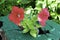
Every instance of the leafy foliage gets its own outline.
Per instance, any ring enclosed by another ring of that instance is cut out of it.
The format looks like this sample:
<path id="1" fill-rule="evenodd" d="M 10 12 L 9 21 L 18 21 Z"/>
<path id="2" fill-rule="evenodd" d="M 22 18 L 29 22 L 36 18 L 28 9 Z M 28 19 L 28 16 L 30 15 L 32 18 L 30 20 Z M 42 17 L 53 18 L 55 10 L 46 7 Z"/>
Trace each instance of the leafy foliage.
<path id="1" fill-rule="evenodd" d="M 27 15 L 25 19 L 24 17 L 24 19 L 21 23 L 21 27 L 22 25 L 24 29 L 23 32 L 24 33 L 30 32 L 30 34 L 34 37 L 36 37 L 38 33 L 38 29 L 40 26 L 41 25 L 36 23 L 37 19 L 37 17 L 36 16 L 32 16 L 32 19 L 30 16 L 30 19 Z"/>
<path id="2" fill-rule="evenodd" d="M 57 23 L 60 23 L 60 11 L 59 10 L 60 10 L 60 1 L 59 0 L 2 0 L 0 1 L 0 16 L 5 16 L 5 15 L 8 15 L 10 12 L 12 8 L 12 6 L 18 6 L 18 7 L 23 7 L 25 9 L 25 11 L 29 11 L 30 12 L 31 11 L 30 8 L 32 8 L 33 9 L 34 8 L 34 10 L 32 11 L 37 12 L 36 14 L 41 10 L 41 8 L 44 8 L 46 7 L 49 8 L 50 14 L 51 16 L 48 18 L 57 22 Z M 27 8 L 29 8 L 27 9 Z M 29 11 L 30 10 L 30 11 Z M 26 12 L 27 13 L 27 12 Z M 35 13 L 34 13 L 35 14 Z M 54 16 L 55 15 L 55 16 Z"/>
<path id="3" fill-rule="evenodd" d="M 0 1 L 0 20 L 2 20 L 4 23 L 2 29 L 5 31 L 6 31 L 6 35 L 9 35 L 10 36 L 10 35 L 7 30 L 14 29 L 15 26 L 15 30 L 17 28 L 16 25 L 14 23 L 10 23 L 10 21 L 8 20 L 8 18 L 6 19 L 5 18 L 1 18 L 1 16 L 4 16 L 4 17 L 7 16 L 10 12 L 12 10 L 12 6 L 18 6 L 18 7 L 23 7 L 25 9 L 25 18 L 24 21 L 21 22 L 22 24 L 21 25 L 23 25 L 24 28 L 24 30 L 21 32 L 26 33 L 30 31 L 30 33 L 32 36 L 36 37 L 36 35 L 38 34 L 38 30 L 37 30 L 40 26 L 38 23 L 36 23 L 37 22 L 37 18 L 36 17 L 37 17 L 37 15 L 39 13 L 39 11 L 41 11 L 41 9 L 47 7 L 49 9 L 49 12 L 50 12 L 50 17 L 49 17 L 49 20 L 53 20 L 53 21 L 48 21 L 46 27 L 43 30 L 47 29 L 46 30 L 50 30 L 51 31 L 51 29 L 55 31 L 52 31 L 51 33 L 55 34 L 55 36 L 51 34 L 46 34 L 49 35 L 49 38 L 48 39 L 50 38 L 55 40 L 58 40 L 59 39 L 59 36 L 60 34 L 59 34 L 59 29 L 60 29 L 59 27 L 60 25 L 57 25 L 60 24 L 60 11 L 59 11 L 60 10 L 60 1 L 59 0 L 2 0 Z M 46 40 L 47 40 L 47 38 L 46 35 L 43 35 L 39 38 L 38 39 L 42 39 L 45 40 L 45 39 L 43 39 L 43 37 L 46 38 Z M 54 20 L 55 22 L 59 23 L 57 24 L 53 22 Z M 12 24 L 13 24 L 14 27 L 12 28 Z M 9 27 L 8 27 L 10 25 L 10 29 L 9 29 Z M 58 38 L 56 38 L 56 35 Z M 54 28 L 56 28 L 55 30 Z M 32 29 L 34 29 L 33 31 Z M 20 35 L 22 34 L 20 33 Z M 11 32 L 11 31 L 8 31 Z M 28 20 L 27 19 L 28 18 Z M 26 22 L 28 22 L 26 23 Z M 37 24 L 35 25 L 35 24 Z M 12 33 L 14 32 L 14 31 Z M 33 35 L 33 34 L 35 34 Z M 8 21 L 7 20 L 8 20 Z M 32 22 L 31 22 L 32 21 Z M 51 26 L 52 26 L 52 27 Z M 8 29 L 7 28 L 8 28 Z M 37 28 L 37 29 L 36 29 Z M 58 36 L 57 36 L 58 35 Z M 56 38 L 56 39 L 55 38 Z"/>
<path id="4" fill-rule="evenodd" d="M 45 30 L 49 30 L 50 33 L 44 34 L 40 34 L 36 36 L 38 37 L 34 38 L 33 37 L 29 35 L 29 33 L 23 34 L 21 30 L 20 32 L 20 28 L 8 19 L 8 16 L 3 16 L 5 17 L 0 17 L 0 21 L 3 21 L 3 26 L 1 27 L 4 31 L 7 38 L 8 37 L 7 39 L 9 40 L 13 40 L 11 39 L 16 40 L 14 39 L 21 40 L 29 40 L 27 39 L 32 40 L 53 40 L 51 39 L 55 40 L 59 40 L 60 36 L 59 37 L 60 33 L 59 34 L 60 31 L 60 25 L 55 22 L 51 20 L 49 20 L 46 22 L 46 26 L 43 28 L 41 29 Z M 33 36 L 36 37 L 34 36 L 36 34 L 33 33 L 37 31 L 31 30 L 30 34 L 32 34 L 30 35 L 34 34 Z"/>

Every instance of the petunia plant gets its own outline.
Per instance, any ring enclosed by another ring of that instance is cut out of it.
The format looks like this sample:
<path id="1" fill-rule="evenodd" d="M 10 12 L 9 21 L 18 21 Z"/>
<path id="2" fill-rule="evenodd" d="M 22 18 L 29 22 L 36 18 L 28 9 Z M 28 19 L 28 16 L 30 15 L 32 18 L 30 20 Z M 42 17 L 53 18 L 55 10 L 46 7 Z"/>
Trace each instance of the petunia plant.
<path id="1" fill-rule="evenodd" d="M 33 13 L 35 13 L 34 11 L 32 14 L 32 10 L 31 9 L 30 14 L 26 14 L 23 8 L 19 8 L 15 6 L 13 6 L 12 9 L 12 11 L 9 15 L 9 20 L 14 23 L 18 26 L 23 28 L 22 33 L 29 33 L 31 36 L 36 37 L 37 37 L 37 36 L 39 33 L 40 32 L 39 29 L 40 28 L 46 25 L 46 21 L 47 21 L 49 16 L 49 12 L 47 8 L 43 8 L 39 13 L 36 14 L 38 15 L 33 15 Z M 37 22 L 38 22 L 38 23 L 37 24 Z"/>

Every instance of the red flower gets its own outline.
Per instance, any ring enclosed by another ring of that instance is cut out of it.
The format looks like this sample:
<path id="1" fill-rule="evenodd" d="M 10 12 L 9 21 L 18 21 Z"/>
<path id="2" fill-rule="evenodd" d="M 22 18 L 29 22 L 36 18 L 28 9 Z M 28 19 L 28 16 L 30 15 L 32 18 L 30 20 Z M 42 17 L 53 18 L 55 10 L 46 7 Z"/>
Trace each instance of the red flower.
<path id="1" fill-rule="evenodd" d="M 15 6 L 13 6 L 12 9 L 12 11 L 9 16 L 9 20 L 13 22 L 17 25 L 19 25 L 21 20 L 23 20 L 24 16 L 24 9 L 23 8 L 19 8 Z"/>
<path id="2" fill-rule="evenodd" d="M 48 21 L 49 13 L 49 12 L 47 8 L 46 8 L 42 9 L 42 10 L 38 15 L 38 21 L 42 24 L 40 25 L 45 26 L 45 23 L 47 19 Z"/>

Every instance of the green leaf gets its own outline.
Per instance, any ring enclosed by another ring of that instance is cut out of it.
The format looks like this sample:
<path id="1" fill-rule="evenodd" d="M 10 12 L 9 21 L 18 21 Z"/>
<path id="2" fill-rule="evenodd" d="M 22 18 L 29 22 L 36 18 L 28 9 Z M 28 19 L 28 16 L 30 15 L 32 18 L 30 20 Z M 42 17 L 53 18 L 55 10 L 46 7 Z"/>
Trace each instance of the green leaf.
<path id="1" fill-rule="evenodd" d="M 33 22 L 34 24 L 37 20 L 37 15 L 33 15 L 31 19 Z"/>
<path id="2" fill-rule="evenodd" d="M 23 4 L 26 4 L 32 1 L 33 0 L 21 0 L 19 1 Z"/>
<path id="3" fill-rule="evenodd" d="M 60 25 L 55 22 L 51 20 L 47 20 L 46 24 L 50 26 L 49 27 L 53 28 L 51 29 L 56 28 L 58 30 L 60 30 Z"/>
<path id="4" fill-rule="evenodd" d="M 42 26 L 39 24 L 35 23 L 37 28 L 40 28 Z"/>
<path id="5" fill-rule="evenodd" d="M 25 29 L 21 32 L 26 33 L 30 30 L 26 28 L 27 29 Z"/>
<path id="6" fill-rule="evenodd" d="M 22 28 L 27 28 L 27 26 L 25 22 L 25 21 L 26 20 L 22 21 L 20 25 L 24 27 Z"/>
<path id="7" fill-rule="evenodd" d="M 36 37 L 37 37 L 38 31 L 36 30 L 31 30 L 30 32 L 31 36 Z"/>
<path id="8" fill-rule="evenodd" d="M 6 1 L 4 0 L 0 0 L 0 4 L 4 3 Z"/>
<path id="9" fill-rule="evenodd" d="M 27 18 L 26 23 L 29 29 L 34 29 L 34 27 L 33 23 L 29 18 L 28 20 Z"/>

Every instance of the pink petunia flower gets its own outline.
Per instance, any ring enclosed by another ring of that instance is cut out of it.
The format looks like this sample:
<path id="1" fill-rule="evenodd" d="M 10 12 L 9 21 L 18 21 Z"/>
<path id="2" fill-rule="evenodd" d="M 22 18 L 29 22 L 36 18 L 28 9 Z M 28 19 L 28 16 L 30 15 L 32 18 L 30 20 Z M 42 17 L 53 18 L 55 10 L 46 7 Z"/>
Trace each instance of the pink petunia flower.
<path id="1" fill-rule="evenodd" d="M 24 9 L 23 8 L 19 8 L 15 6 L 13 6 L 12 9 L 12 11 L 9 15 L 9 20 L 16 24 L 17 25 L 19 25 L 21 20 L 23 20 L 24 16 Z"/>
<path id="2" fill-rule="evenodd" d="M 46 21 L 47 21 L 49 16 L 49 12 L 47 8 L 45 8 L 41 10 L 38 15 L 38 20 L 42 26 L 45 26 L 46 25 Z"/>

